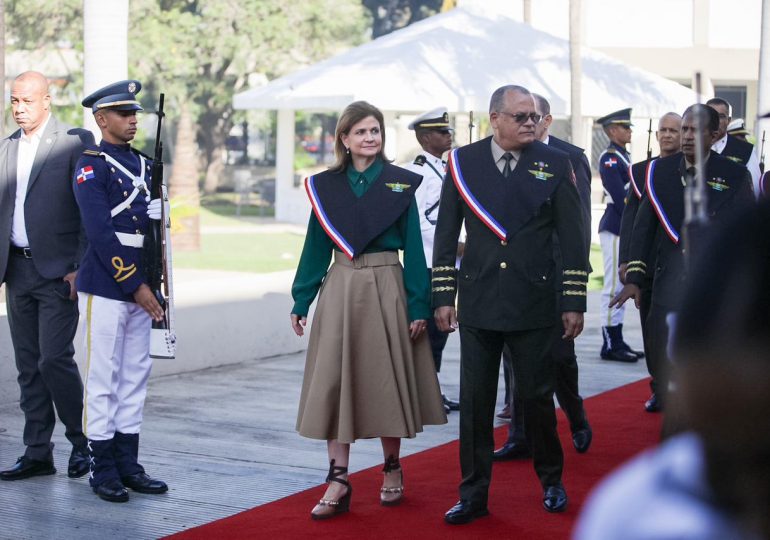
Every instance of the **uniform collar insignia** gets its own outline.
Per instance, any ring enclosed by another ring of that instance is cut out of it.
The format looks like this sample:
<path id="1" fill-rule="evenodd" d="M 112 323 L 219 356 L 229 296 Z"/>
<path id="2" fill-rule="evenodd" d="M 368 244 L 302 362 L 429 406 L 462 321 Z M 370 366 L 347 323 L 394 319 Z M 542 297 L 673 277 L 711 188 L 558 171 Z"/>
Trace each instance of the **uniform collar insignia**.
<path id="1" fill-rule="evenodd" d="M 539 169 L 535 170 L 531 169 L 527 171 L 534 176 L 537 180 L 547 181 L 554 174 L 545 172 L 544 169 L 550 167 L 547 163 L 540 161 L 538 162 L 534 162 L 533 165 Z"/>
<path id="2" fill-rule="evenodd" d="M 715 177 L 706 183 L 713 189 L 717 191 L 724 191 L 730 188 L 726 181 L 720 177 Z"/>
<path id="3" fill-rule="evenodd" d="M 391 189 L 392 192 L 399 193 L 403 192 L 406 189 L 408 189 L 412 186 L 409 184 L 405 184 L 398 182 L 394 183 L 386 183 L 385 186 Z"/>

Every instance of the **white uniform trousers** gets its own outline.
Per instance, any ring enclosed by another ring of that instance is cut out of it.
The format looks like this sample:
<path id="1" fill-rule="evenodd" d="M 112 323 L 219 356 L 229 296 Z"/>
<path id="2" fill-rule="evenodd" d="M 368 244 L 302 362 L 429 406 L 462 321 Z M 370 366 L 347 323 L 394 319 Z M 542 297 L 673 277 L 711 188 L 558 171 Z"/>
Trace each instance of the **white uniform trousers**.
<path id="1" fill-rule="evenodd" d="M 613 297 L 620 293 L 623 287 L 618 276 L 618 267 L 619 263 L 618 258 L 619 236 L 607 231 L 599 231 L 600 243 L 603 257 L 604 277 L 604 283 L 602 291 L 600 309 L 600 322 L 602 327 L 609 326 L 615 326 L 623 323 L 625 307 L 609 309 L 609 303 Z"/>
<path id="2" fill-rule="evenodd" d="M 149 349 L 151 317 L 136 303 L 118 301 L 86 293 L 78 293 L 83 329 L 85 356 L 83 428 L 87 437 L 92 440 L 111 440 L 115 433 L 134 434 L 139 433 L 141 424 L 148 380 L 152 365 Z"/>

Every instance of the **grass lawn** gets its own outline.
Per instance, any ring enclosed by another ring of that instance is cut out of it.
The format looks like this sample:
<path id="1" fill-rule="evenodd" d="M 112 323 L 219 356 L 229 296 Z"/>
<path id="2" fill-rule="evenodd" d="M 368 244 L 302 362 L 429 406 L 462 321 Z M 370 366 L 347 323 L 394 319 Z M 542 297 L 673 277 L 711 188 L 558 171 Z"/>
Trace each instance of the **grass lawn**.
<path id="1" fill-rule="evenodd" d="M 601 251 L 601 247 L 597 244 L 591 244 L 591 248 L 589 258 L 591 266 L 593 270 L 589 277 L 588 291 L 601 290 L 603 286 L 603 260 Z"/>
<path id="2" fill-rule="evenodd" d="M 243 227 L 245 232 L 207 233 L 201 235 L 201 250 L 197 252 L 174 251 L 173 258 L 175 268 L 182 268 L 237 271 L 261 273 L 296 269 L 304 240 L 304 235 L 282 232 L 248 232 L 248 227 L 258 221 L 259 214 L 252 208 L 244 208 L 241 217 L 235 216 L 234 206 L 224 205 L 212 205 L 201 208 L 200 219 L 201 227 Z"/>

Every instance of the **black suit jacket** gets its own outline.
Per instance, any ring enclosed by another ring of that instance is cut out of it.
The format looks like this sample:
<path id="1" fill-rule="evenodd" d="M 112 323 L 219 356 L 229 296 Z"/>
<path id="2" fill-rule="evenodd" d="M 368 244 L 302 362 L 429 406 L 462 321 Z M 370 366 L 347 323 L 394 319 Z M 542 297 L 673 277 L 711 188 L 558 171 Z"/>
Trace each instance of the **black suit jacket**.
<path id="1" fill-rule="evenodd" d="M 93 136 L 89 131 L 69 126 L 51 116 L 42 136 L 32 167 L 24 207 L 26 229 L 35 267 L 42 276 L 49 279 L 59 278 L 76 269 L 86 247 L 86 241 L 72 187 L 73 174 L 76 163 L 86 146 L 95 144 Z M 16 175 L 18 148 L 22 130 L 18 130 L 3 140 L 0 150 L 0 282 L 4 281 L 9 252 L 11 231 L 16 193 Z"/>
<path id="2" fill-rule="evenodd" d="M 555 292 L 559 281 L 563 289 L 561 311 L 585 311 L 586 300 L 587 264 L 584 245 L 584 223 L 578 191 L 572 180 L 571 165 L 565 154 L 536 141 L 524 149 L 511 176 L 505 179 L 494 164 L 490 137 L 451 152 L 448 179 L 444 182 L 435 236 L 432 285 L 434 307 L 454 305 L 458 294 L 458 317 L 461 323 L 474 327 L 499 331 L 517 331 L 552 326 L 557 312 Z M 459 272 L 454 268 L 458 237 L 464 221 L 467 235 L 465 249 Z M 564 271 L 556 275 L 553 243 L 554 231 L 560 240 Z M 494 218 L 505 230 L 496 233 L 480 218 L 479 205 Z M 465 185 L 478 205 L 471 207 L 458 186 Z"/>
<path id="3" fill-rule="evenodd" d="M 653 276 L 653 303 L 671 310 L 677 309 L 686 280 L 685 263 L 682 250 L 684 218 L 684 190 L 685 164 L 682 152 L 655 161 L 651 180 L 654 192 L 647 192 L 643 198 L 636 215 L 630 246 L 627 281 L 642 286 L 649 275 Z M 746 168 L 712 151 L 707 161 L 705 174 L 707 201 L 707 210 L 710 226 L 717 223 L 724 223 L 737 214 L 747 211 L 755 204 L 751 178 Z M 645 257 L 652 252 L 653 268 L 649 267 Z"/>

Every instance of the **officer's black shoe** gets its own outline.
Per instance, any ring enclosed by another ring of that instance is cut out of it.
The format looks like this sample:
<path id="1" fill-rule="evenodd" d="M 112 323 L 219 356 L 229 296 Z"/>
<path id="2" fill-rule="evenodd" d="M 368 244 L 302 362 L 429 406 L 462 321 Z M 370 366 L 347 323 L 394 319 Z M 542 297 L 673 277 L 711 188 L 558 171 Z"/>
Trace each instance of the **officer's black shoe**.
<path id="1" fill-rule="evenodd" d="M 458 411 L 460 410 L 460 406 L 459 402 L 455 401 L 452 400 L 446 397 L 446 395 L 442 394 L 442 399 L 444 404 L 449 410 L 454 411 Z"/>
<path id="2" fill-rule="evenodd" d="M 632 363 L 633 362 L 637 362 L 639 358 L 630 350 L 620 349 L 609 349 L 601 352 L 601 358 L 605 360 L 615 361 Z"/>
<path id="3" fill-rule="evenodd" d="M 578 430 L 572 433 L 572 437 L 573 445 L 575 449 L 578 453 L 585 453 L 589 448 L 591 444 L 592 440 L 592 431 L 590 426 L 586 425 L 586 427 Z"/>
<path id="4" fill-rule="evenodd" d="M 95 493 L 103 500 L 110 502 L 127 502 L 129 499 L 129 495 L 127 490 L 123 484 L 117 479 L 110 479 L 92 488 Z"/>
<path id="5" fill-rule="evenodd" d="M 518 459 L 526 459 L 531 457 L 531 452 L 529 448 L 525 443 L 519 442 L 507 442 L 501 447 L 493 452 L 493 461 L 502 461 Z"/>
<path id="6" fill-rule="evenodd" d="M 26 456 L 21 456 L 13 466 L 0 472 L 0 479 L 7 481 L 21 480 L 35 476 L 50 475 L 55 474 L 56 470 L 52 461 L 43 461 L 31 459 Z"/>
<path id="7" fill-rule="evenodd" d="M 122 484 L 129 488 L 139 493 L 152 494 L 160 494 L 168 491 L 168 487 L 165 482 L 152 478 L 144 472 L 140 472 L 132 475 L 121 477 Z"/>
<path id="8" fill-rule="evenodd" d="M 73 446 L 73 447 L 68 464 L 68 478 L 78 478 L 83 476 L 89 472 L 89 455 L 86 447 L 79 447 Z"/>
<path id="9" fill-rule="evenodd" d="M 445 522 L 449 524 L 460 525 L 469 523 L 477 518 L 485 516 L 489 514 L 487 507 L 483 505 L 464 500 L 459 500 L 445 515 Z"/>
<path id="10" fill-rule="evenodd" d="M 645 357 L 645 353 L 642 351 L 638 351 L 631 348 L 627 343 L 623 342 L 622 344 L 622 348 L 628 351 L 633 354 L 638 358 L 636 359 L 641 359 Z"/>
<path id="11" fill-rule="evenodd" d="M 652 413 L 662 412 L 663 408 L 663 403 L 661 399 L 656 395 L 658 394 L 653 393 L 650 398 L 646 401 L 645 406 L 645 411 Z"/>
<path id="12" fill-rule="evenodd" d="M 543 499 L 543 505 L 546 511 L 553 513 L 563 512 L 566 509 L 568 500 L 566 492 L 562 484 L 556 484 L 558 485 L 549 486 L 544 490 Z"/>

